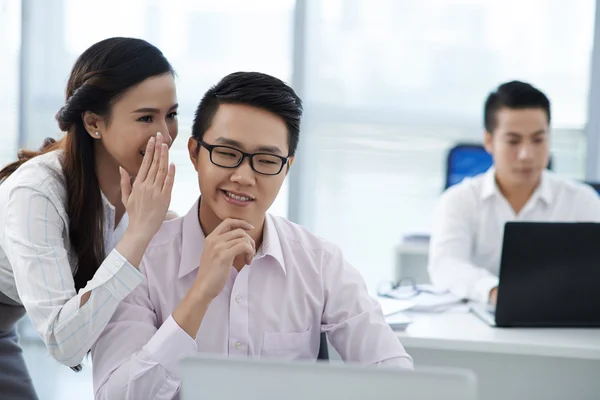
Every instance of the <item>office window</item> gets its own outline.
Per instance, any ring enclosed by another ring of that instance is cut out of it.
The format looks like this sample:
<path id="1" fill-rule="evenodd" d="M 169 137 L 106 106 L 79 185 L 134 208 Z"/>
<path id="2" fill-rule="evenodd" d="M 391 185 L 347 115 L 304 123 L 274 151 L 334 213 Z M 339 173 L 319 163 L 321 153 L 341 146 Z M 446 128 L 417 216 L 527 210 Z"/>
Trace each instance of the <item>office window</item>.
<path id="1" fill-rule="evenodd" d="M 0 148 L 0 165 L 2 166 L 16 159 L 18 136 L 18 120 L 19 60 L 21 17 L 20 0 L 0 0 L 0 54 L 2 54 L 0 64 L 0 94 L 0 125 L 2 129 L 0 133 L 0 140 L 2 144 Z"/>
<path id="2" fill-rule="evenodd" d="M 102 7 L 92 0 L 30 0 L 32 15 L 30 29 L 32 39 L 29 47 L 30 63 L 27 70 L 30 83 L 23 114 L 26 121 L 26 146 L 36 149 L 45 137 L 59 135 L 54 115 L 64 102 L 64 91 L 69 72 L 78 55 L 95 42 L 111 36 L 131 36 L 146 39 L 162 50 L 177 71 L 177 87 L 180 106 L 179 121 L 179 136 L 172 149 L 171 156 L 177 167 L 176 180 L 171 208 L 180 214 L 186 213 L 198 194 L 196 174 L 188 158 L 187 144 L 195 108 L 206 90 L 228 73 L 243 70 L 253 70 L 269 73 L 289 82 L 291 75 L 293 0 L 261 0 L 250 3 L 242 0 L 228 0 L 216 2 L 207 0 L 174 0 L 167 2 L 148 0 L 105 0 Z M 287 215 L 287 183 L 270 211 L 279 215 Z"/>
<path id="3" fill-rule="evenodd" d="M 592 48 L 595 4 L 592 0 L 571 3 L 555 0 L 511 1 L 445 0 L 308 0 L 305 103 L 307 108 L 303 140 L 307 141 L 305 157 L 309 176 L 301 180 L 312 188 L 302 192 L 302 222 L 319 234 L 340 244 L 351 263 L 358 268 L 373 289 L 380 280 L 392 278 L 394 258 L 393 248 L 407 231 L 429 231 L 432 211 L 444 185 L 446 151 L 458 141 L 482 141 L 483 102 L 489 91 L 502 82 L 515 79 L 528 81 L 544 90 L 553 102 L 552 152 L 555 172 L 576 178 L 584 178 L 585 137 L 583 130 L 586 120 L 590 56 Z"/>

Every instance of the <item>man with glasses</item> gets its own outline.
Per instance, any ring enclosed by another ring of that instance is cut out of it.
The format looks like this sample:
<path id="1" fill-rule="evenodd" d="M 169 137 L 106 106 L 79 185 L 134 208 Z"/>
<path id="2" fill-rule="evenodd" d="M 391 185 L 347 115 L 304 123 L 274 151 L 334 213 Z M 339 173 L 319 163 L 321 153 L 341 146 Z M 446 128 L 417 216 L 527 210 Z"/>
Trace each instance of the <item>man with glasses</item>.
<path id="1" fill-rule="evenodd" d="M 293 162 L 298 142 L 302 108 L 301 101 L 292 89 L 280 80 L 260 73 L 235 73 L 226 77 L 206 93 L 197 110 L 188 149 L 191 161 L 198 174 L 201 196 L 186 216 L 165 222 L 149 246 L 140 268 L 147 278 L 120 306 L 92 351 L 96 399 L 142 398 L 167 399 L 177 398 L 180 385 L 177 363 L 183 357 L 197 352 L 242 357 L 316 360 L 323 331 L 346 362 L 413 368 L 412 360 L 385 321 L 379 304 L 369 296 L 360 274 L 343 259 L 340 249 L 285 219 L 265 214 L 276 197 Z"/>

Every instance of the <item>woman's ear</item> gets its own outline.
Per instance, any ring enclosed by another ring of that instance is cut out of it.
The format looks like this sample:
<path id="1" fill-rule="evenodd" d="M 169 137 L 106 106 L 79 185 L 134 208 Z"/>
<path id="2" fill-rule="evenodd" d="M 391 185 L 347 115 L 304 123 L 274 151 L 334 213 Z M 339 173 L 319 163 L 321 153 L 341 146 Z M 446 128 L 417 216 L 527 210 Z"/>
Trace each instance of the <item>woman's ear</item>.
<path id="1" fill-rule="evenodd" d="M 96 114 L 89 111 L 87 111 L 82 114 L 82 118 L 83 124 L 86 130 L 91 137 L 95 139 L 100 139 L 103 131 L 104 131 L 104 125 L 103 118 Z"/>

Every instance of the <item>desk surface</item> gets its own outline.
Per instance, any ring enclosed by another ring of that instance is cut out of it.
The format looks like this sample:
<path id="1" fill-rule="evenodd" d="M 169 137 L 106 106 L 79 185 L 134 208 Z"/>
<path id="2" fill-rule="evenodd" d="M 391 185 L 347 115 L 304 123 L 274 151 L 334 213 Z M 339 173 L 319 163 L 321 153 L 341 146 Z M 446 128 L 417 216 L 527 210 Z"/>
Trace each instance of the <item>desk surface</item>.
<path id="1" fill-rule="evenodd" d="M 496 328 L 490 327 L 471 313 L 446 313 L 442 314 L 411 314 L 415 321 L 403 332 L 396 332 L 405 347 L 447 350 L 528 355 L 587 359 L 600 360 L 600 329 L 561 329 L 539 328 Z"/>

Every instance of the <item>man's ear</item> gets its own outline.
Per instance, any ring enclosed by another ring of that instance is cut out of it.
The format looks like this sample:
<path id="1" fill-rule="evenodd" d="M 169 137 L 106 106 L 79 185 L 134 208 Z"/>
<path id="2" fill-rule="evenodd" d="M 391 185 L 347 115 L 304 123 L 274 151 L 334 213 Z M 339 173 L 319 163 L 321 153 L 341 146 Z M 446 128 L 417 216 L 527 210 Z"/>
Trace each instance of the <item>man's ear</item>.
<path id="1" fill-rule="evenodd" d="M 94 139 L 101 139 L 102 134 L 105 130 L 105 126 L 104 119 L 100 116 L 90 111 L 85 111 L 87 112 L 82 113 L 82 121 L 87 133 Z"/>
<path id="2" fill-rule="evenodd" d="M 200 148 L 200 144 L 199 143 L 193 136 L 189 138 L 188 143 L 188 149 L 190 161 L 191 161 L 196 171 L 198 171 L 198 165 L 197 167 L 198 161 L 198 156 Z"/>
<path id="3" fill-rule="evenodd" d="M 493 154 L 493 134 L 487 131 L 485 131 L 484 134 L 484 147 L 486 151 L 490 154 Z"/>
<path id="4" fill-rule="evenodd" d="M 293 156 L 292 156 L 288 158 L 288 161 L 286 169 L 286 175 L 288 174 L 291 167 L 294 161 L 295 157 Z"/>

